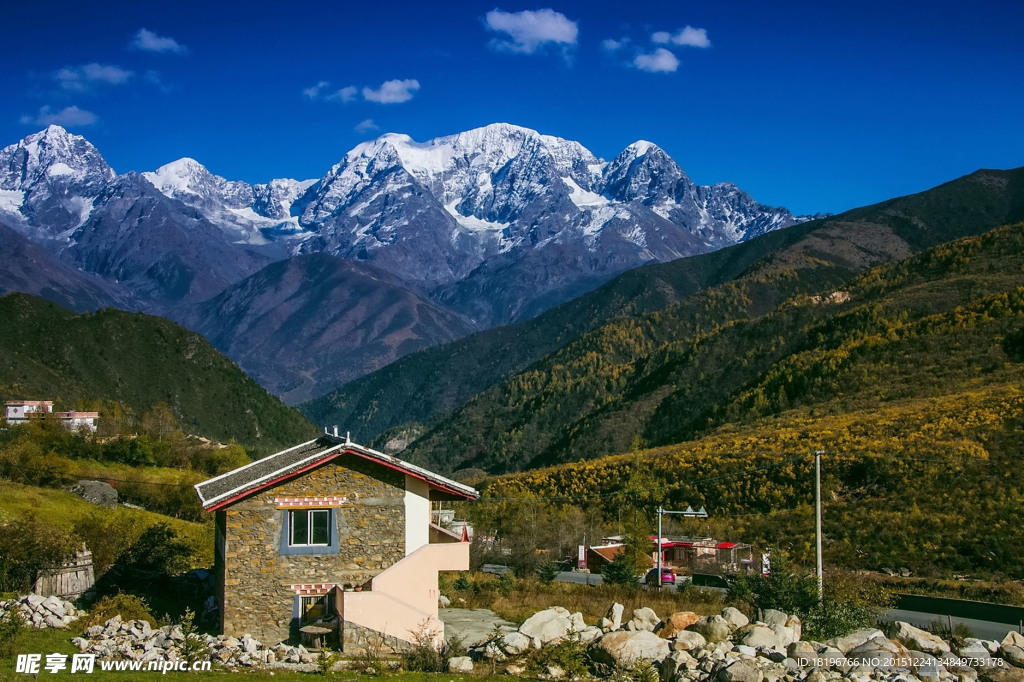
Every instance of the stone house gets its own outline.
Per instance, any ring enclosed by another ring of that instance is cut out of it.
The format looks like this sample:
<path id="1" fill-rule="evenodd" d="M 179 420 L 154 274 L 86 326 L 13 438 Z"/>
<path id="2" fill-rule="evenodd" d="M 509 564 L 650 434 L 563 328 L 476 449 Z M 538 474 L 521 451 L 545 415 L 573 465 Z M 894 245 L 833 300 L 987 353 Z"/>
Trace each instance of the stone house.
<path id="1" fill-rule="evenodd" d="M 215 568 L 222 632 L 237 636 L 247 632 L 266 644 L 299 638 L 300 628 L 314 624 L 332 629 L 331 639 L 347 651 L 357 650 L 369 633 L 383 633 L 393 645 L 414 641 L 419 633 L 428 632 L 438 642 L 443 635 L 443 625 L 437 616 L 439 570 L 469 570 L 469 545 L 431 521 L 431 501 L 477 500 L 478 491 L 429 471 L 355 443 L 335 432 L 261 459 L 195 486 L 204 509 L 215 513 L 216 537 Z"/>

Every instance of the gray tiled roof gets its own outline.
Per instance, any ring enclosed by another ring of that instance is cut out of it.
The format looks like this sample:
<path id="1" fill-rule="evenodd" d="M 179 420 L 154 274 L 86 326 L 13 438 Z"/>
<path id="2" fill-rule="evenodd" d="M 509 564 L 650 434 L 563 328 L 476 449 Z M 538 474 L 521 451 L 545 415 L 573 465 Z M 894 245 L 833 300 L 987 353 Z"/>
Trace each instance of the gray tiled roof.
<path id="1" fill-rule="evenodd" d="M 349 452 L 402 470 L 434 485 L 468 498 L 476 499 L 480 494 L 474 489 L 393 457 L 335 436 L 323 435 L 316 439 L 285 450 L 198 484 L 195 486 L 203 506 L 208 509 L 222 501 L 259 487 L 263 483 L 284 477 L 293 472 L 342 451 Z"/>

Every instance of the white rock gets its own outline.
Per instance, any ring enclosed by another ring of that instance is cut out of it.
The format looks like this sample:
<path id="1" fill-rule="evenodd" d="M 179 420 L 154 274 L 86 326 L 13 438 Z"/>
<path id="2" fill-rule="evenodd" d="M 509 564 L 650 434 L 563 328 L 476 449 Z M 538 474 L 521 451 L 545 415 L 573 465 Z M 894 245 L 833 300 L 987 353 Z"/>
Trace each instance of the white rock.
<path id="1" fill-rule="evenodd" d="M 569 612 L 561 607 L 553 607 L 536 613 L 526 620 L 519 628 L 519 632 L 529 637 L 537 639 L 544 645 L 564 638 L 572 628 L 572 623 Z"/>
<path id="2" fill-rule="evenodd" d="M 503 635 L 502 642 L 505 649 L 510 655 L 518 655 L 532 648 L 532 639 L 521 632 L 514 632 Z"/>
<path id="3" fill-rule="evenodd" d="M 904 642 L 912 649 L 935 655 L 943 653 L 949 653 L 951 650 L 948 644 L 939 637 L 905 622 L 897 621 L 895 625 L 897 629 L 895 637 Z"/>
<path id="4" fill-rule="evenodd" d="M 661 621 L 654 610 L 648 607 L 641 607 L 633 611 L 633 616 L 630 622 L 635 630 L 653 632 Z"/>
<path id="5" fill-rule="evenodd" d="M 746 615 L 734 607 L 726 607 L 721 614 L 723 618 L 727 621 L 733 630 L 746 626 L 750 622 Z"/>
<path id="6" fill-rule="evenodd" d="M 617 631 L 605 635 L 594 643 L 590 649 L 592 658 L 597 662 L 621 667 L 627 669 L 631 669 L 640 660 L 660 661 L 669 655 L 669 642 L 648 631 Z"/>
<path id="7" fill-rule="evenodd" d="M 617 603 L 613 603 L 606 616 L 611 622 L 610 629 L 613 631 L 618 630 L 622 624 L 622 618 L 624 610 L 624 605 Z"/>
<path id="8" fill-rule="evenodd" d="M 473 671 L 473 663 L 471 658 L 467 656 L 452 657 L 447 664 L 450 672 L 468 673 Z"/>

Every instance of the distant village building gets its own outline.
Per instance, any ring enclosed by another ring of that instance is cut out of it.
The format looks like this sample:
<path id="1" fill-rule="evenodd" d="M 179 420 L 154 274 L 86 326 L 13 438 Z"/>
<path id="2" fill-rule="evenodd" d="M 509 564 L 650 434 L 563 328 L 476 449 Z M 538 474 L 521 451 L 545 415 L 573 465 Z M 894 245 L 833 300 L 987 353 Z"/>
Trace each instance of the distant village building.
<path id="1" fill-rule="evenodd" d="M 651 536 L 650 551 L 644 563 L 645 569 L 657 566 L 659 544 L 662 552 L 662 566 L 678 575 L 704 574 L 721 576 L 743 574 L 759 574 L 765 571 L 762 553 L 751 544 L 721 541 L 711 537 L 684 537 L 672 538 Z M 613 561 L 624 545 L 622 536 L 603 537 L 600 544 L 586 548 L 587 565 L 591 571 L 598 572 L 605 565 Z"/>
<path id="2" fill-rule="evenodd" d="M 335 431 L 239 468 L 195 486 L 204 510 L 215 513 L 215 562 L 216 592 L 223 634 L 238 636 L 247 632 L 267 644 L 327 632 L 329 643 L 355 653 L 382 634 L 392 646 L 410 646 L 426 627 L 435 643 L 442 643 L 444 626 L 438 617 L 438 571 L 469 569 L 469 547 L 465 532 L 454 533 L 432 522 L 431 502 L 478 499 L 477 490 L 338 436 Z"/>
<path id="3" fill-rule="evenodd" d="M 35 401 L 17 400 L 19 401 L 5 401 L 6 413 L 6 420 L 9 425 L 19 425 L 28 423 L 30 419 L 55 419 L 61 422 L 68 429 L 74 431 L 84 430 L 95 433 L 97 429 L 98 412 L 75 411 L 59 412 L 53 412 L 53 401 Z"/>

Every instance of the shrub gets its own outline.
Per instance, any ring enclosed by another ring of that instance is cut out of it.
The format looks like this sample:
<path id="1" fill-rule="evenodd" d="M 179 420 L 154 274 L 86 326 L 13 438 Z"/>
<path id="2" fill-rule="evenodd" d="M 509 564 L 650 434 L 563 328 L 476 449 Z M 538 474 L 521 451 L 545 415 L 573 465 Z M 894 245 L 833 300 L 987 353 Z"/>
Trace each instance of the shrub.
<path id="1" fill-rule="evenodd" d="M 539 577 L 542 584 L 548 585 L 556 579 L 561 570 L 560 564 L 556 562 L 548 562 L 541 565 L 537 570 L 538 577 Z"/>
<path id="2" fill-rule="evenodd" d="M 339 655 L 324 645 L 318 653 L 315 662 L 317 670 L 321 675 L 325 676 L 329 674 L 340 660 Z"/>
<path id="3" fill-rule="evenodd" d="M 182 658 L 187 661 L 190 667 L 198 661 L 205 660 L 208 656 L 208 650 L 204 641 L 197 633 L 197 629 L 194 622 L 195 614 L 191 609 L 186 608 L 182 621 L 180 624 L 184 637 L 180 650 Z"/>
<path id="4" fill-rule="evenodd" d="M 644 658 L 637 661 L 630 672 L 629 677 L 630 682 L 659 682 L 660 678 L 660 672 L 649 659 Z"/>
<path id="5" fill-rule="evenodd" d="M 157 622 L 150 612 L 148 604 L 143 598 L 131 594 L 119 593 L 112 596 L 105 597 L 91 607 L 84 626 L 102 625 L 108 620 L 116 615 L 120 615 L 123 620 L 145 620 L 152 626 L 156 626 Z"/>
<path id="6" fill-rule="evenodd" d="M 19 608 L 11 608 L 0 615 L 0 658 L 8 658 L 13 654 L 17 647 L 17 643 L 26 626 L 22 615 Z"/>
<path id="7" fill-rule="evenodd" d="M 62 529 L 39 519 L 31 513 L 21 518 L 0 524 L 0 591 L 25 593 L 31 588 L 39 570 L 59 565 L 73 557 L 78 544 L 72 536 Z"/>
<path id="8" fill-rule="evenodd" d="M 565 673 L 568 680 L 588 676 L 587 646 L 582 642 L 579 632 L 571 631 L 569 635 L 557 643 L 539 650 L 535 650 L 530 659 L 531 666 L 541 672 L 549 666 L 555 666 L 561 668 Z"/>

